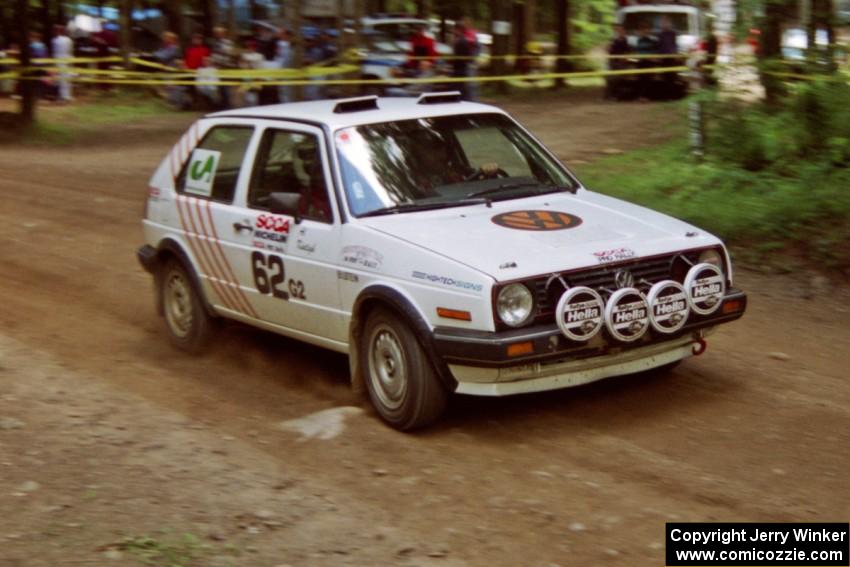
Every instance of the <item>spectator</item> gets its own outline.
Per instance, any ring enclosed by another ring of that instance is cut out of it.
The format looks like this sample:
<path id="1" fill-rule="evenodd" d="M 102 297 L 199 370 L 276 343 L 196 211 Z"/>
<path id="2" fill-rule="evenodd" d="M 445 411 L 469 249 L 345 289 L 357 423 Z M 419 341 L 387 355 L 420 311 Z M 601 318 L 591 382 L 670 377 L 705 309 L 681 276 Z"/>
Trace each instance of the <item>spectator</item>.
<path id="1" fill-rule="evenodd" d="M 46 47 L 42 40 L 42 36 L 40 32 L 32 31 L 30 34 L 30 55 L 32 59 L 43 58 L 48 58 L 48 53 Z"/>
<path id="2" fill-rule="evenodd" d="M 202 66 L 204 59 L 209 57 L 211 53 L 210 49 L 205 45 L 203 35 L 199 33 L 195 33 L 192 35 L 191 44 L 187 49 L 185 55 L 185 67 L 190 70 L 196 70 Z"/>
<path id="3" fill-rule="evenodd" d="M 279 30 L 275 60 L 279 69 L 291 69 L 292 65 L 292 48 L 289 31 L 286 28 Z M 281 103 L 293 102 L 292 89 L 291 85 L 279 85 L 278 90 L 278 98 Z"/>
<path id="4" fill-rule="evenodd" d="M 203 108 L 208 109 L 220 108 L 221 97 L 220 96 L 220 90 L 217 84 L 219 77 L 211 57 L 204 57 L 199 68 L 197 70 L 195 90 L 197 94 L 197 100 Z"/>
<path id="5" fill-rule="evenodd" d="M 648 69 L 655 66 L 655 61 L 649 58 L 650 55 L 657 55 L 658 51 L 656 39 L 650 33 L 649 25 L 645 22 L 642 22 L 639 27 L 636 49 L 637 54 L 645 56 L 638 61 L 638 69 Z M 638 74 L 638 97 L 653 98 L 651 76 L 647 73 Z"/>
<path id="6" fill-rule="evenodd" d="M 669 17 L 665 16 L 661 18 L 661 30 L 658 35 L 657 49 L 659 54 L 669 56 L 676 55 L 678 52 L 676 33 L 672 28 L 672 24 Z M 669 72 L 663 74 L 661 96 L 666 99 L 674 97 L 675 93 L 675 85 L 677 74 Z M 676 66 L 680 61 L 672 57 L 666 57 L 660 62 L 661 66 Z"/>
<path id="7" fill-rule="evenodd" d="M 661 20 L 661 30 L 658 35 L 658 46 L 657 44 L 658 53 L 668 55 L 674 55 L 678 53 L 678 49 L 676 33 L 672 28 L 672 24 L 669 17 L 664 16 Z"/>
<path id="8" fill-rule="evenodd" d="M 169 31 L 162 32 L 162 46 L 157 50 L 153 54 L 156 61 L 161 64 L 170 67 L 177 67 L 182 66 L 181 52 L 176 34 Z M 187 105 L 185 88 L 180 85 L 170 85 L 165 88 L 166 94 L 166 99 L 174 106 L 178 108 L 183 108 Z"/>
<path id="9" fill-rule="evenodd" d="M 48 57 L 48 53 L 45 45 L 42 41 L 41 33 L 32 30 L 29 35 L 29 41 L 30 55 L 31 59 L 40 59 Z M 35 71 L 29 76 L 38 78 L 34 82 L 34 95 L 36 99 L 43 97 L 46 91 L 47 86 L 45 82 L 47 75 L 46 71 L 40 69 Z M 43 63 L 32 62 L 34 67 L 44 66 Z"/>
<path id="10" fill-rule="evenodd" d="M 325 60 L 326 52 L 319 37 L 311 36 L 307 38 L 305 54 L 305 67 L 317 65 Z M 321 85 L 308 85 L 304 87 L 304 95 L 306 100 L 317 100 L 323 97 Z M 321 80 L 323 77 L 311 77 L 311 80 Z"/>
<path id="11" fill-rule="evenodd" d="M 438 55 L 435 47 L 435 43 L 434 39 L 426 35 L 426 26 L 423 24 L 417 26 L 414 34 L 411 38 L 411 50 L 409 54 L 411 58 L 406 65 L 415 73 L 417 73 L 422 70 L 423 63 L 428 63 L 429 68 L 435 61 Z"/>
<path id="12" fill-rule="evenodd" d="M 455 26 L 454 35 L 453 54 L 455 57 L 452 61 L 452 77 L 470 77 L 470 72 L 471 58 L 473 55 L 474 49 L 473 45 L 469 42 L 465 26 L 459 22 Z M 453 83 L 458 86 L 463 98 L 469 101 L 469 83 L 465 82 Z"/>
<path id="13" fill-rule="evenodd" d="M 54 28 L 54 37 L 52 41 L 52 52 L 54 58 L 61 61 L 73 57 L 73 42 L 69 36 L 65 33 L 65 27 L 57 24 Z M 56 65 L 59 69 L 58 78 L 58 100 L 61 102 L 70 102 L 72 99 L 72 87 L 70 79 L 71 77 L 67 63 L 61 62 Z"/>
<path id="14" fill-rule="evenodd" d="M 628 62 L 621 56 L 628 55 L 631 51 L 626 35 L 625 29 L 623 25 L 615 25 L 615 36 L 610 45 L 608 51 L 609 56 L 608 63 L 609 70 L 619 70 L 627 68 Z M 605 98 L 620 98 L 622 89 L 625 84 L 625 79 L 615 76 L 610 76 L 606 78 L 606 85 Z"/>
<path id="15" fill-rule="evenodd" d="M 470 17 L 463 18 L 464 33 L 465 37 L 471 48 L 471 56 L 478 57 L 481 52 L 481 47 L 478 39 L 478 35 L 477 31 L 474 27 Z M 469 100 L 478 100 L 478 83 L 474 80 L 467 84 L 467 94 Z M 467 75 L 474 79 L 478 74 L 476 59 L 470 59 L 467 69 Z"/>
<path id="16" fill-rule="evenodd" d="M 162 41 L 162 45 L 159 49 L 155 51 L 153 55 L 158 63 L 171 67 L 175 67 L 181 56 L 181 51 L 177 41 L 177 35 L 170 31 L 164 31 L 161 37 Z"/>
<path id="17" fill-rule="evenodd" d="M 213 30 L 213 40 L 211 53 L 211 66 L 224 70 L 236 68 L 236 51 L 233 41 L 228 37 L 226 29 L 220 26 L 216 26 Z M 219 85 L 219 103 L 222 108 L 227 109 L 232 106 L 231 95 L 231 87 L 227 85 Z"/>
<path id="18" fill-rule="evenodd" d="M 264 64 L 264 57 L 257 49 L 257 41 L 250 39 L 245 42 L 244 49 L 240 59 L 240 67 L 244 69 L 262 69 Z M 256 88 L 250 88 L 245 91 L 244 99 L 245 106 L 256 106 L 259 101 L 259 94 Z"/>
<path id="19" fill-rule="evenodd" d="M 261 26 L 259 25 L 255 27 L 255 33 L 256 51 L 263 55 L 266 60 L 273 60 L 275 57 L 277 40 L 272 29 L 266 26 Z"/>

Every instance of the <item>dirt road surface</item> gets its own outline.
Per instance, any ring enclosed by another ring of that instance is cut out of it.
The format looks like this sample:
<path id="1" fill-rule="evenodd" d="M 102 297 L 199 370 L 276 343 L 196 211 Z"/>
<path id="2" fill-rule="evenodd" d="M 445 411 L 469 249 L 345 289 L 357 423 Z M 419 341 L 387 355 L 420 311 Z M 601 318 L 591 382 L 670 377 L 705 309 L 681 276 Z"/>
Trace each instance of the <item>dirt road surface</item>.
<path id="1" fill-rule="evenodd" d="M 850 350 L 850 292 L 812 274 L 777 277 L 739 270 L 737 284 L 751 294 L 749 313 L 710 338 L 708 352 L 663 377 L 620 377 L 577 389 L 505 399 L 456 399 L 446 420 L 427 431 L 409 436 L 388 429 L 348 387 L 346 358 L 239 325 L 224 329 L 212 354 L 195 359 L 170 348 L 153 309 L 151 281 L 135 262 L 134 251 L 141 242 L 140 217 L 148 175 L 192 117 L 187 115 L 122 126 L 89 143 L 68 148 L 0 147 L 0 464 L 0 564 L 5 566 L 136 565 L 146 558 L 156 564 L 270 567 L 281 565 L 662 565 L 665 521 L 846 521 L 850 516 L 847 470 L 850 463 L 850 394 L 847 354 Z M 654 105 L 513 103 L 510 108 L 566 160 L 589 160 L 607 148 L 627 149 L 648 139 L 642 133 L 664 119 Z M 609 141 L 615 132 L 627 132 L 616 145 Z"/>

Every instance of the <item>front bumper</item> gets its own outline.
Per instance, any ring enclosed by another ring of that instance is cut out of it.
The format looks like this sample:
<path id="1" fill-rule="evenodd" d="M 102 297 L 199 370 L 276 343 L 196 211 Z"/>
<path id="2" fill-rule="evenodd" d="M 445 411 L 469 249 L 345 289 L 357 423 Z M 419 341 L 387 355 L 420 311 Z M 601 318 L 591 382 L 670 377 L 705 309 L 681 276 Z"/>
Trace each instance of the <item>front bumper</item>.
<path id="1" fill-rule="evenodd" d="M 434 330 L 434 343 L 436 352 L 448 366 L 458 383 L 457 392 L 484 395 L 499 395 L 552 389 L 576 385 L 611 376 L 638 372 L 680 360 L 690 355 L 696 343 L 716 326 L 740 318 L 746 310 L 747 296 L 742 291 L 733 289 L 727 292 L 719 309 L 713 315 L 701 316 L 692 312 L 686 325 L 677 333 L 666 335 L 650 330 L 640 340 L 627 344 L 617 342 L 601 333 L 588 342 L 577 342 L 566 338 L 555 324 L 501 332 L 487 332 L 440 328 Z M 511 345 L 524 344 L 527 354 L 512 356 Z"/>

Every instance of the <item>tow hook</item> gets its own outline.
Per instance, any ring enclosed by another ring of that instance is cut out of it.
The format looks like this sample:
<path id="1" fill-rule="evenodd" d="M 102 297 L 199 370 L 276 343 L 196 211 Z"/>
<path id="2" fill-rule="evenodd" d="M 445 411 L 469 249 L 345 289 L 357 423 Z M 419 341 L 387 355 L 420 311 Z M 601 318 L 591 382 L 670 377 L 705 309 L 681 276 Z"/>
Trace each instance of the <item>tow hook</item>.
<path id="1" fill-rule="evenodd" d="M 706 351 L 707 347 L 707 343 L 704 338 L 699 338 L 694 342 L 692 349 L 692 353 L 694 356 L 698 356 L 702 354 Z"/>

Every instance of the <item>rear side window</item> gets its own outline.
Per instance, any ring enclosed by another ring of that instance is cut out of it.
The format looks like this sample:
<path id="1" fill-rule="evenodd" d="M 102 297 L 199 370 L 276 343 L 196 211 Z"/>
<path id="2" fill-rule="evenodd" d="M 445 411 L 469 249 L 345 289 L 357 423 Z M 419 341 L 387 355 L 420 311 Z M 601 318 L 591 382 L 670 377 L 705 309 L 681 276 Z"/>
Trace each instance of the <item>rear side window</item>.
<path id="1" fill-rule="evenodd" d="M 218 126 L 212 128 L 193 151 L 183 169 L 177 181 L 177 189 L 179 193 L 226 203 L 232 203 L 239 175 L 249 143 L 253 133 L 253 128 L 241 126 Z"/>

